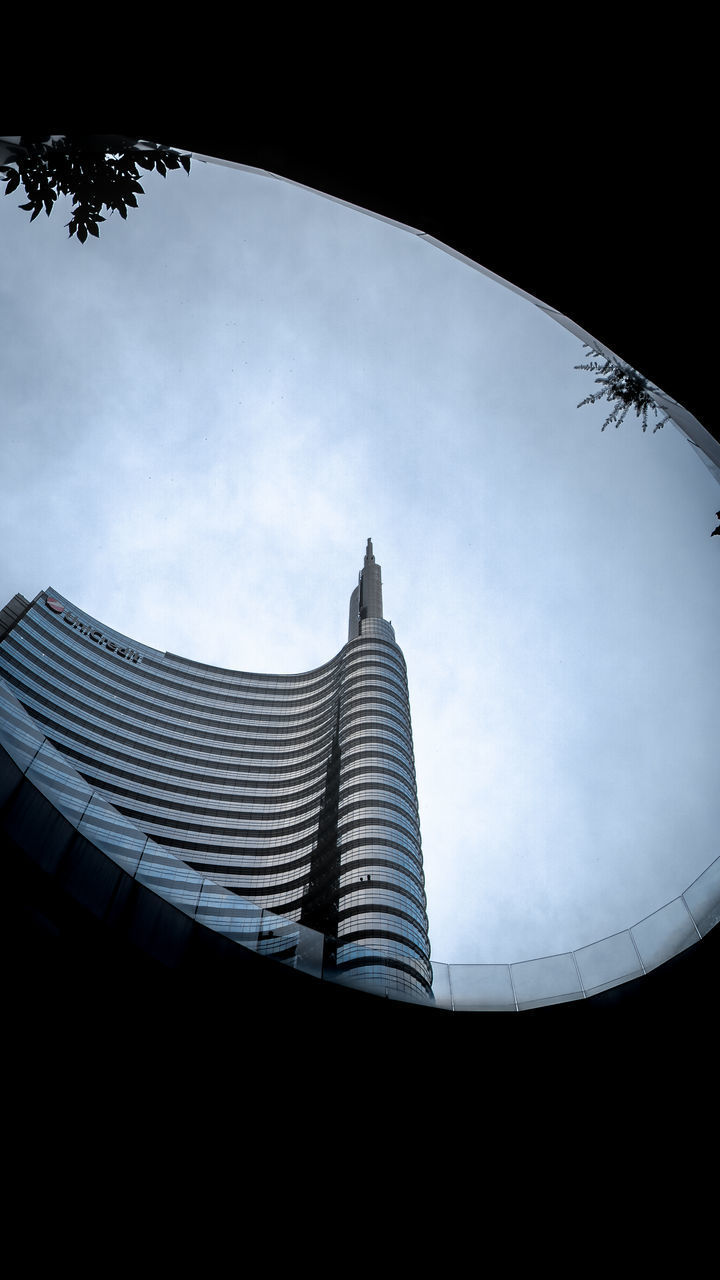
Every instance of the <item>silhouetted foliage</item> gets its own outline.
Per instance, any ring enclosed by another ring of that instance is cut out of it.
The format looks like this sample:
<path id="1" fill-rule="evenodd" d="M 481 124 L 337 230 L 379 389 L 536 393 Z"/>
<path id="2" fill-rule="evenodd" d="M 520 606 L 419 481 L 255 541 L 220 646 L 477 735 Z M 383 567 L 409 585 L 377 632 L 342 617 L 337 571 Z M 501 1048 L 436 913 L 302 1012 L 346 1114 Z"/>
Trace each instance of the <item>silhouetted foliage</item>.
<path id="1" fill-rule="evenodd" d="M 663 412 L 656 402 L 652 386 L 636 371 L 619 361 L 602 356 L 600 352 L 583 343 L 588 356 L 596 357 L 587 363 L 576 365 L 576 369 L 597 374 L 595 381 L 602 389 L 591 394 L 578 404 L 578 408 L 605 398 L 610 402 L 615 402 L 614 407 L 603 424 L 601 431 L 611 424 L 619 427 L 630 408 L 634 409 L 636 416 L 642 419 L 642 432 L 647 430 L 649 411 L 657 417 Z M 661 420 L 655 423 L 653 433 L 663 427 L 670 418 L 668 413 Z M 720 535 L 720 524 L 711 535 Z M 720 510 L 716 516 L 720 521 Z"/>
<path id="2" fill-rule="evenodd" d="M 128 207 L 137 207 L 137 195 L 144 194 L 137 169 L 155 170 L 164 177 L 168 169 L 183 168 L 189 175 L 190 157 L 151 143 L 116 135 L 68 135 L 60 137 L 21 137 L 19 144 L 5 144 L 14 154 L 0 169 L 0 178 L 8 181 L 4 194 L 9 194 L 22 184 L 28 200 L 18 207 L 31 213 L 32 222 L 44 208 L 49 217 L 58 195 L 70 195 L 73 200 L 72 217 L 68 225 L 70 237 L 76 233 L 79 241 L 84 242 L 89 234 L 99 236 L 98 224 L 106 220 L 101 213 L 102 208 L 126 218 Z"/>
<path id="3" fill-rule="evenodd" d="M 634 409 L 636 416 L 642 419 L 642 430 L 646 432 L 649 411 L 657 417 L 662 411 L 657 404 L 649 383 L 635 370 L 619 361 L 604 357 L 596 350 L 584 344 L 584 348 L 588 355 L 596 358 L 587 363 L 576 365 L 575 369 L 595 373 L 595 383 L 601 385 L 601 390 L 591 394 L 578 404 L 578 408 L 605 398 L 610 402 L 615 402 L 614 407 L 603 424 L 601 431 L 611 424 L 619 428 L 630 409 Z M 653 427 L 653 432 L 661 429 L 671 416 L 667 414 Z"/>
<path id="4" fill-rule="evenodd" d="M 720 524 L 713 530 L 711 536 L 720 535 Z M 720 522 L 720 510 L 716 513 L 716 517 Z"/>

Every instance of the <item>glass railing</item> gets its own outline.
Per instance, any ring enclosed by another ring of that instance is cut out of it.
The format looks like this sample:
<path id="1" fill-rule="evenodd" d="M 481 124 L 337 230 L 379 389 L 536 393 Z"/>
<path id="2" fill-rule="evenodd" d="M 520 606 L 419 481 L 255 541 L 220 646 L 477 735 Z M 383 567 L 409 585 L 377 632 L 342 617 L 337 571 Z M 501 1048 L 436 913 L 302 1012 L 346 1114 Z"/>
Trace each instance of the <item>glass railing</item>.
<path id="1" fill-rule="evenodd" d="M 516 1011 L 585 998 L 644 975 L 697 942 L 720 920 L 720 861 L 719 857 L 680 895 L 628 929 L 591 943 L 577 950 L 512 964 L 444 964 L 433 962 L 435 1005 L 440 1008 L 462 1011 Z"/>

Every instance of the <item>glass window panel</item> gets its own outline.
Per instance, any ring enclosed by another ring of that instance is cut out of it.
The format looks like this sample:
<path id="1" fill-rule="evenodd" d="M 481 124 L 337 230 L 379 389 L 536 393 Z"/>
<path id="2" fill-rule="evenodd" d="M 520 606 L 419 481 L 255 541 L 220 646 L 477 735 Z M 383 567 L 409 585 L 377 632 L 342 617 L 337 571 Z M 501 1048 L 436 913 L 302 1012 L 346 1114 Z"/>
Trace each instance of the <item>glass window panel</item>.
<path id="1" fill-rule="evenodd" d="M 688 887 L 683 896 L 687 905 L 693 916 L 699 932 L 703 936 L 720 922 L 720 858 L 718 858 Z"/>
<path id="2" fill-rule="evenodd" d="M 629 932 L 629 930 L 604 939 L 578 950 L 574 954 L 586 993 L 591 994 L 616 985 L 621 982 L 642 975 L 643 970 Z"/>
<path id="3" fill-rule="evenodd" d="M 255 905 L 225 890 L 220 886 L 206 881 L 203 885 L 197 908 L 196 917 L 200 922 L 252 950 L 257 950 L 261 926 L 262 910 Z"/>
<path id="4" fill-rule="evenodd" d="M 46 740 L 27 771 L 27 777 L 37 789 L 51 801 L 57 810 L 77 826 L 93 794 L 92 789 Z"/>
<path id="5" fill-rule="evenodd" d="M 0 701 L 0 741 L 8 753 L 21 770 L 25 771 L 29 766 L 42 745 L 43 734 L 12 695 L 6 694 Z"/>
<path id="6" fill-rule="evenodd" d="M 295 967 L 304 972 L 316 977 L 321 977 L 323 972 L 324 937 L 321 933 L 303 926 L 299 926 L 299 935 L 296 952 Z"/>
<path id="7" fill-rule="evenodd" d="M 433 963 L 433 990 L 436 1007 L 444 1009 L 452 1009 L 452 998 L 449 973 L 450 965 L 443 963 Z"/>
<path id="8" fill-rule="evenodd" d="M 583 993 L 579 975 L 571 953 L 565 953 L 560 955 L 544 957 L 525 962 L 514 963 L 510 966 L 515 993 L 519 1008 L 532 1008 L 547 1004 L 581 997 Z"/>
<path id="9" fill-rule="evenodd" d="M 476 1010 L 480 1011 L 503 1010 L 515 1011 L 516 1007 L 509 966 L 502 964 L 451 964 L 449 968 L 450 985 L 452 994 L 452 1005 L 455 1010 Z"/>
<path id="10" fill-rule="evenodd" d="M 148 840 L 135 874 L 136 879 L 187 914 L 194 917 L 203 884 L 203 877 L 198 873 L 181 862 L 152 841 Z"/>
<path id="11" fill-rule="evenodd" d="M 682 898 L 678 898 L 669 903 L 633 927 L 631 932 L 647 972 L 699 940 L 699 935 L 691 916 Z"/>
<path id="12" fill-rule="evenodd" d="M 146 835 L 128 819 L 95 792 L 80 822 L 78 830 L 115 862 L 131 874 L 135 873 L 147 841 Z"/>

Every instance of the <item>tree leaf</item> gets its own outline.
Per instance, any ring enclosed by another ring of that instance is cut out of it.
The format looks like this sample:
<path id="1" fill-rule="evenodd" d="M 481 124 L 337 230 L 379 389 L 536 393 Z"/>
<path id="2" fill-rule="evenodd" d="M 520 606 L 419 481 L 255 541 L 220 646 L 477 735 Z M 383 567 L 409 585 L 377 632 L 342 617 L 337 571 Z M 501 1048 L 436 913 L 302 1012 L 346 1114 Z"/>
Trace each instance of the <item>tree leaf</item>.
<path id="1" fill-rule="evenodd" d="M 119 212 L 125 220 L 128 208 L 137 208 L 135 193 L 145 195 L 144 189 L 138 181 L 138 169 L 157 170 L 164 179 L 169 169 L 183 168 L 189 175 L 191 158 L 157 144 L 144 142 L 141 152 L 134 149 L 137 139 L 116 135 L 78 135 L 57 137 L 23 136 L 19 146 L 11 146 L 9 163 L 0 165 L 0 178 L 6 185 L 6 195 L 24 185 L 27 202 L 19 206 L 35 220 L 44 207 L 48 217 L 59 194 L 71 197 L 73 207 L 68 236 L 76 235 L 83 243 L 89 233 L 97 237 L 101 208 Z"/>

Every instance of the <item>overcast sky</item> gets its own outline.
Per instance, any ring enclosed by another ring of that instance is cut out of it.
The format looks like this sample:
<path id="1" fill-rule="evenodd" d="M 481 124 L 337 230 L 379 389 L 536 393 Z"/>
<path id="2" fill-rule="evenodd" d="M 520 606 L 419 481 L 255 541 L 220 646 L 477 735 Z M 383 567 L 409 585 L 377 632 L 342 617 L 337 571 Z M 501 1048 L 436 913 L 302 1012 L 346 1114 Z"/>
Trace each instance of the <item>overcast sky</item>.
<path id="1" fill-rule="evenodd" d="M 138 210 L 103 223 L 99 240 L 68 240 L 63 208 L 30 224 L 19 194 L 0 199 L 3 484 L 0 601 L 53 586 L 92 616 L 145 644 L 232 669 L 296 672 L 322 665 L 346 643 L 348 605 L 369 535 L 383 573 L 385 608 L 408 664 L 433 960 L 449 962 L 516 961 L 580 946 L 632 924 L 682 891 L 717 855 L 720 812 L 717 759 L 720 546 L 709 538 L 720 490 L 693 450 L 672 426 L 644 436 L 635 417 L 602 433 L 603 406 L 575 408 L 594 385 L 572 367 L 584 357 L 580 342 L 535 307 L 447 254 L 398 228 L 273 178 L 195 162 L 190 174 L 146 175 Z"/>

